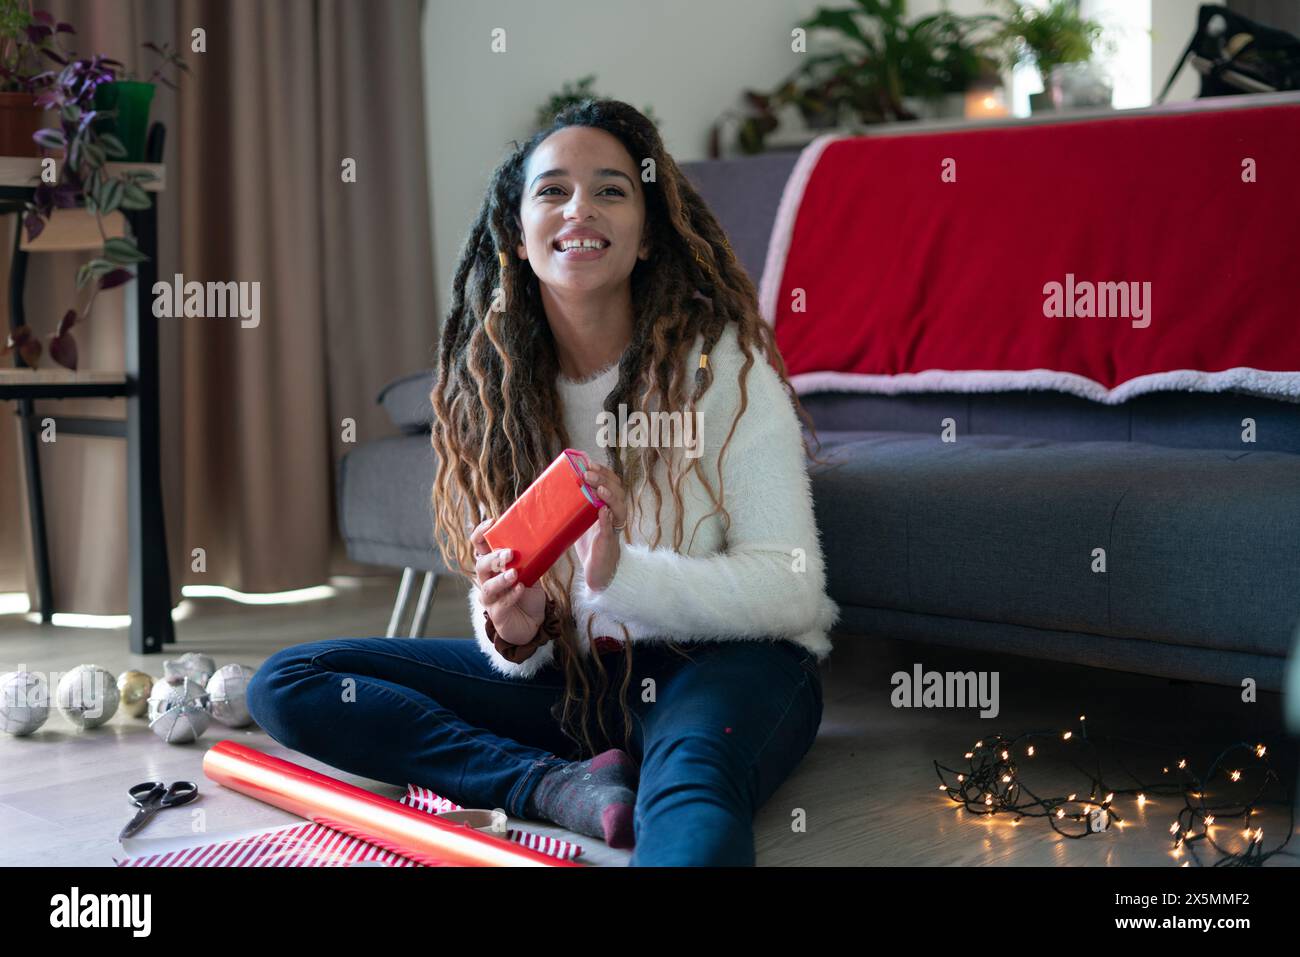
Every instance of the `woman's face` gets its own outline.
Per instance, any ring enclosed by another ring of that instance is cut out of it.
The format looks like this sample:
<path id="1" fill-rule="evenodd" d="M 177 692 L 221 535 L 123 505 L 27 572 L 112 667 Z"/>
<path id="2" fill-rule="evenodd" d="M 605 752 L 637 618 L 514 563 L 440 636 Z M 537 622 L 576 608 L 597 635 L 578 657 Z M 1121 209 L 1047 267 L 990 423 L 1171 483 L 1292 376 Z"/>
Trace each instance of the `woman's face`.
<path id="1" fill-rule="evenodd" d="M 644 242 L 645 200 L 636 163 L 619 140 L 603 130 L 586 127 L 567 127 L 552 134 L 536 148 L 526 164 L 524 186 L 519 214 L 524 241 L 516 250 L 521 259 L 527 259 L 542 285 L 558 290 L 591 292 L 615 287 L 628 280 L 637 258 L 648 259 L 650 247 Z M 566 252 L 559 246 L 565 239 L 597 239 L 604 248 L 578 248 Z"/>

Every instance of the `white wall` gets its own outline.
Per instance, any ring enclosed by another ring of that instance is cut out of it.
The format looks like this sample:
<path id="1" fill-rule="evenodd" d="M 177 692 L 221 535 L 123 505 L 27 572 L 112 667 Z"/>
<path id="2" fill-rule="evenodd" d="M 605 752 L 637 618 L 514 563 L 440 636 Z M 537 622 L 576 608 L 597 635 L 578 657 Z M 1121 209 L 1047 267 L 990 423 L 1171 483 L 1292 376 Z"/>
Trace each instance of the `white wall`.
<path id="1" fill-rule="evenodd" d="M 450 282 L 461 245 L 484 194 L 487 181 L 511 140 L 528 136 L 537 106 L 565 83 L 594 72 L 596 92 L 654 110 L 667 148 L 680 163 L 705 158 L 710 127 L 724 111 L 741 107 L 744 88 L 769 89 L 799 65 L 799 56 L 790 50 L 790 29 L 821 6 L 844 7 L 846 0 L 618 0 L 426 0 L 423 42 L 436 287 L 440 309 L 430 327 L 440 322 L 449 300 Z M 1193 31 L 1198 3 L 1194 0 L 1129 0 L 1153 4 L 1151 82 L 1157 89 Z M 950 0 L 949 8 L 964 15 L 990 11 L 985 0 Z M 1189 69 L 1169 99 L 1191 98 L 1199 85 Z M 910 18 L 940 9 L 941 0 L 912 0 Z M 506 30 L 506 53 L 491 51 L 492 30 L 500 26 Z"/>
<path id="2" fill-rule="evenodd" d="M 1195 31 L 1200 0 L 1151 0 L 1152 67 L 1151 72 L 1153 104 L 1175 63 L 1184 51 Z M 1189 64 L 1184 66 L 1166 98 L 1166 103 L 1194 99 L 1200 87 L 1199 73 Z"/>

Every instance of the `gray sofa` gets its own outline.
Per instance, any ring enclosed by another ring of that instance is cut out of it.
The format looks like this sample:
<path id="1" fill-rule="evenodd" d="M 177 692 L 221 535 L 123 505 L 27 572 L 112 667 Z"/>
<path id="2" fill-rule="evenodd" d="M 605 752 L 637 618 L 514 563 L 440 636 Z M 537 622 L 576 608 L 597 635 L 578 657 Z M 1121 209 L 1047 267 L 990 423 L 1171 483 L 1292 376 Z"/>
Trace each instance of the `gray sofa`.
<path id="1" fill-rule="evenodd" d="M 892 396 L 824 392 L 801 397 L 817 427 L 827 465 L 811 468 L 818 521 L 826 547 L 830 594 L 843 609 L 840 636 L 879 635 L 1012 653 L 1189 680 L 1236 685 L 1249 676 L 1264 690 L 1281 691 L 1288 652 L 1300 618 L 1300 404 L 1233 394 L 1159 393 L 1113 407 L 1050 391 Z M 408 570 L 389 631 L 394 634 L 416 571 L 428 573 L 411 633 L 420 633 L 434 576 L 443 571 L 433 550 L 430 500 L 433 463 L 428 432 L 432 373 L 421 371 L 388 385 L 378 397 L 402 435 L 361 445 L 343 459 L 339 485 L 341 526 L 350 556 L 359 561 Z M 787 151 L 750 158 L 682 164 L 729 233 L 734 251 L 758 283 L 780 194 L 797 155 Z M 1258 423 L 1259 441 L 1246 452 L 1239 437 L 1246 416 Z M 941 442 L 940 421 L 954 418 L 961 441 Z M 1107 571 L 1093 572 L 1093 549 L 1105 548 Z"/>

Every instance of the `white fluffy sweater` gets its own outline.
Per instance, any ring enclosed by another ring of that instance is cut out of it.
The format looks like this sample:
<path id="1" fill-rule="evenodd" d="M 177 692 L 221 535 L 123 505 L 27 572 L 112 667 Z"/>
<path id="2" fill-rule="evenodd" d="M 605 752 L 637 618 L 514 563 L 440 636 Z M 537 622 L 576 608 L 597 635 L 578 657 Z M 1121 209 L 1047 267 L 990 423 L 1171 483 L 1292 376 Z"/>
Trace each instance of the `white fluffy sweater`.
<path id="1" fill-rule="evenodd" d="M 641 522 L 630 526 L 632 542 L 622 541 L 616 573 L 606 589 L 591 593 L 573 547 L 557 566 L 564 580 L 571 562 L 575 570 L 572 600 L 582 654 L 589 654 L 589 635 L 624 638 L 624 628 L 634 642 L 792 639 L 824 659 L 831 649 L 828 633 L 839 617 L 838 607 L 826 596 L 824 558 L 816 525 L 799 420 L 778 376 L 755 347 L 754 362 L 747 373 L 748 405 L 731 438 L 722 467 L 724 504 L 732 522 L 725 533 L 721 512 L 699 522 L 714 508 L 697 476 L 692 473 L 682 483 L 684 522 L 681 554 L 671 549 L 676 507 L 661 462 L 657 476 L 663 496 L 660 545 L 652 549 L 655 499 L 648 482 L 643 489 Z M 718 456 L 740 404 L 739 371 L 744 362 L 734 327 L 729 325 L 709 356 L 714 380 L 701 400 L 698 417 L 700 462 L 717 494 Z M 616 363 L 586 381 L 556 380 L 572 447 L 583 449 L 595 462 L 606 463 L 599 413 L 618 379 Z M 501 657 L 487 637 L 479 586 L 473 585 L 469 595 L 471 618 L 479 646 L 499 673 L 525 679 L 553 662 L 554 643 L 547 643 L 518 665 Z M 697 369 L 704 340 L 700 337 L 687 359 L 688 372 Z"/>

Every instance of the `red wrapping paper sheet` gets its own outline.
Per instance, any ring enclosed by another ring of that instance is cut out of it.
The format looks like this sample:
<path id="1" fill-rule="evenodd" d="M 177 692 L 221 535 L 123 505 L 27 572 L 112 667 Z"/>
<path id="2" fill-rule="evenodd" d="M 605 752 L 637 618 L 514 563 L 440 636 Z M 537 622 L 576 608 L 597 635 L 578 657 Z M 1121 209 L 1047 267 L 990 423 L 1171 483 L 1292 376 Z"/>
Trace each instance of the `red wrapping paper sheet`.
<path id="1" fill-rule="evenodd" d="M 203 772 L 214 782 L 426 866 L 580 866 L 440 819 L 427 813 L 284 760 L 231 741 L 221 741 L 204 755 Z"/>
<path id="2" fill-rule="evenodd" d="M 516 553 L 506 567 L 518 569 L 519 580 L 526 587 L 531 587 L 598 518 L 600 509 L 604 504 L 581 476 L 588 463 L 584 452 L 566 448 L 486 532 L 484 538 L 492 549 L 510 548 Z"/>

